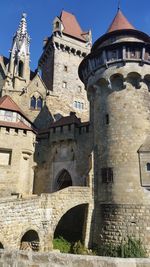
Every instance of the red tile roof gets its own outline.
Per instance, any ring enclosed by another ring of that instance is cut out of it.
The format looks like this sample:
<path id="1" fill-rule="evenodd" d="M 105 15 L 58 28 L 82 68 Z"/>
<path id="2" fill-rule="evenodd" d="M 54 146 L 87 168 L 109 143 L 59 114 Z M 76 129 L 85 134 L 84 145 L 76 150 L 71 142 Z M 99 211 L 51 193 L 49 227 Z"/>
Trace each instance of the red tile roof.
<path id="1" fill-rule="evenodd" d="M 118 11 L 116 15 L 108 29 L 107 33 L 118 30 L 129 29 L 135 29 L 132 24 L 129 23 L 129 22 L 120 9 L 118 9 Z"/>
<path id="2" fill-rule="evenodd" d="M 34 131 L 34 130 L 22 122 L 12 122 L 4 121 L 0 121 L 0 127 L 7 127 L 20 129 Z"/>
<path id="3" fill-rule="evenodd" d="M 86 42 L 85 38 L 82 36 L 86 33 L 84 32 L 83 32 L 75 16 L 72 14 L 65 11 L 62 11 L 61 15 L 60 16 L 60 20 L 62 21 L 64 28 L 63 33 L 67 34 L 68 35 L 72 36 L 76 38 Z"/>
<path id="4" fill-rule="evenodd" d="M 24 117 L 29 123 L 31 123 L 31 127 L 27 126 L 27 125 L 20 121 L 21 122 L 12 122 L 4 121 L 0 121 L 0 126 L 16 128 L 28 130 L 31 130 L 35 132 L 35 131 L 34 127 L 29 119 L 28 119 L 24 113 L 18 106 L 11 98 L 10 96 L 6 95 L 0 98 L 0 109 L 8 110 L 10 111 L 14 111 L 18 113 Z"/>
<path id="5" fill-rule="evenodd" d="M 0 98 L 0 109 L 10 110 L 11 111 L 15 111 L 21 114 L 26 118 L 26 115 L 25 117 L 24 113 L 18 106 L 11 98 L 10 96 L 6 95 Z"/>

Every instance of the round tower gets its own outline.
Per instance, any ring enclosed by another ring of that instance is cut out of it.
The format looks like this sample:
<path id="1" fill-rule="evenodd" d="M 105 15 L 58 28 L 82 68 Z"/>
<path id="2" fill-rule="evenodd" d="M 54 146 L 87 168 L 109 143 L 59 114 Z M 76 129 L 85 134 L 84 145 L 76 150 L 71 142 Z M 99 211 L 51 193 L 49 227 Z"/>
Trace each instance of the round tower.
<path id="1" fill-rule="evenodd" d="M 114 19 L 107 32 L 94 43 L 91 53 L 81 63 L 79 69 L 79 74 L 80 78 L 85 84 L 91 108 L 91 123 L 93 126 L 95 161 L 95 226 L 94 243 L 112 243 L 116 244 L 120 243 L 129 236 L 135 238 L 140 238 L 150 254 L 150 248 L 149 244 L 150 236 L 150 175 L 150 37 L 146 34 L 135 29 L 128 21 L 119 9 Z"/>

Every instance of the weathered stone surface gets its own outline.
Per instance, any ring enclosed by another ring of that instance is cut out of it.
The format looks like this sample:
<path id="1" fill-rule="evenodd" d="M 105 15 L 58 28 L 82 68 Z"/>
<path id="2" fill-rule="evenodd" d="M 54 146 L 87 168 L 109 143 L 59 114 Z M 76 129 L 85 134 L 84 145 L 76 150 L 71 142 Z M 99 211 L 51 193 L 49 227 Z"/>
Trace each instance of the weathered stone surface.
<path id="1" fill-rule="evenodd" d="M 0 260 L 0 266 L 3 267 L 3 266 L 8 267 L 12 266 L 19 267 L 28 267 L 26 266 L 35 267 L 63 267 L 61 266 L 68 267 L 121 267 L 149 267 L 150 265 L 150 260 L 148 259 L 129 259 L 109 258 L 105 257 L 89 256 L 76 255 L 56 253 L 32 253 L 26 252 L 25 254 L 29 256 L 27 258 L 30 260 L 26 260 L 20 259 L 20 252 L 18 251 L 10 251 L 11 255 L 11 259 L 10 263 L 7 263 L 4 257 Z M 4 251 L 4 256 L 7 252 Z"/>

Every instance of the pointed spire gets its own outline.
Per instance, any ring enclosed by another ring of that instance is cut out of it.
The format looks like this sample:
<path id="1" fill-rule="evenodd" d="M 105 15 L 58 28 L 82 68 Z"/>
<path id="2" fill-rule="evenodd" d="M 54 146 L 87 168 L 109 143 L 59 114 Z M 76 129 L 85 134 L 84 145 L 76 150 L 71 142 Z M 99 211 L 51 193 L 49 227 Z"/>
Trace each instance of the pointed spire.
<path id="1" fill-rule="evenodd" d="M 26 17 L 27 17 L 26 13 L 23 13 L 22 16 L 18 29 L 16 32 L 16 33 L 13 39 L 13 44 L 12 51 L 16 52 L 20 54 L 29 55 L 29 51 L 30 37 L 28 34 L 27 30 L 27 26 Z"/>
<path id="2" fill-rule="evenodd" d="M 135 29 L 131 23 L 130 25 L 130 23 L 124 15 L 120 9 L 120 2 L 119 0 L 118 10 L 116 15 L 108 29 L 107 33 L 118 30 L 131 29 Z"/>
<path id="3" fill-rule="evenodd" d="M 25 37 L 23 36 L 27 35 L 27 26 L 26 17 L 27 17 L 26 13 L 23 13 L 22 16 L 22 18 L 19 25 L 19 30 L 18 28 L 17 34 L 21 36 L 19 37 Z"/>

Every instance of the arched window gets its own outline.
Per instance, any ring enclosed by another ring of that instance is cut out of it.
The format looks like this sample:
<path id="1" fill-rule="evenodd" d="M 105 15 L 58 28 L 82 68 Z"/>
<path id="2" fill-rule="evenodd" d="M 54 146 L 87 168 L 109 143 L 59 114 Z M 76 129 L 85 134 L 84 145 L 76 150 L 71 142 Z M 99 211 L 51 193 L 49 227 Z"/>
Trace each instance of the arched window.
<path id="1" fill-rule="evenodd" d="M 60 190 L 67 187 L 72 186 L 72 180 L 70 175 L 68 171 L 66 170 L 62 170 L 62 171 L 59 176 L 57 180 L 57 184 L 58 190 Z"/>
<path id="2" fill-rule="evenodd" d="M 30 249 L 34 251 L 38 251 L 39 249 L 39 238 L 38 233 L 34 230 L 30 230 L 26 232 L 23 236 L 21 240 L 20 249 L 23 250 L 30 250 Z"/>
<path id="3" fill-rule="evenodd" d="M 18 75 L 21 77 L 23 77 L 23 63 L 20 59 L 19 64 L 18 71 Z"/>
<path id="4" fill-rule="evenodd" d="M 31 109 L 35 109 L 36 107 L 36 99 L 33 95 L 31 98 L 30 107 Z"/>
<path id="5" fill-rule="evenodd" d="M 55 29 L 59 28 L 59 24 L 60 25 L 58 21 L 55 23 Z"/>
<path id="6" fill-rule="evenodd" d="M 37 109 L 41 110 L 43 105 L 43 100 L 40 95 L 37 99 Z"/>

